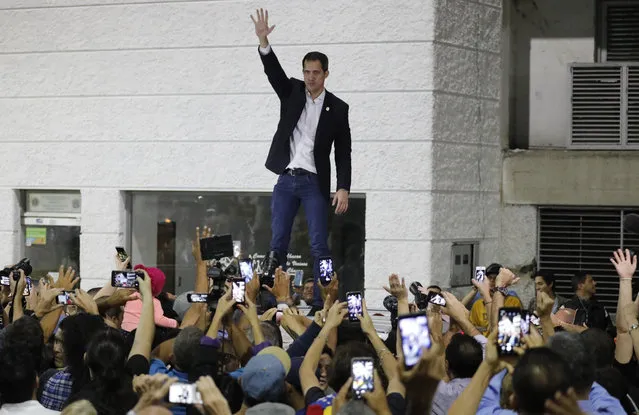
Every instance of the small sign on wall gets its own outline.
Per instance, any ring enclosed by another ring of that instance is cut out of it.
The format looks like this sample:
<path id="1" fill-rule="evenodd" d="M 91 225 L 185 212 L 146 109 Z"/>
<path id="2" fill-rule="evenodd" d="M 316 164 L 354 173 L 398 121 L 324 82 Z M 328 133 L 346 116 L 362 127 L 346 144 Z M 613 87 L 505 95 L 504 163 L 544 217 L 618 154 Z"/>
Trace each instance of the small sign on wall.
<path id="1" fill-rule="evenodd" d="M 39 245 L 46 245 L 47 237 L 47 228 L 41 227 L 26 227 L 26 233 L 25 240 L 26 246 Z"/>

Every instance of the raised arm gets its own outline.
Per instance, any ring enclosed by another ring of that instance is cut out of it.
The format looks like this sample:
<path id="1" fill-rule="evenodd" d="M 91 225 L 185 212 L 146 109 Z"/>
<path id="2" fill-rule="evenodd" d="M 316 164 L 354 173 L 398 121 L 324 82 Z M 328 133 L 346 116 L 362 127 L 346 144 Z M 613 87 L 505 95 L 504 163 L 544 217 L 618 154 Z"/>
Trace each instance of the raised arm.
<path id="1" fill-rule="evenodd" d="M 260 45 L 259 50 L 261 59 L 264 66 L 264 70 L 271 85 L 281 100 L 289 96 L 292 90 L 292 82 L 287 76 L 277 58 L 273 52 L 268 40 L 268 36 L 276 26 L 269 26 L 268 21 L 268 10 L 260 9 L 256 11 L 256 17 L 250 16 L 255 26 L 255 32 L 259 40 Z"/>

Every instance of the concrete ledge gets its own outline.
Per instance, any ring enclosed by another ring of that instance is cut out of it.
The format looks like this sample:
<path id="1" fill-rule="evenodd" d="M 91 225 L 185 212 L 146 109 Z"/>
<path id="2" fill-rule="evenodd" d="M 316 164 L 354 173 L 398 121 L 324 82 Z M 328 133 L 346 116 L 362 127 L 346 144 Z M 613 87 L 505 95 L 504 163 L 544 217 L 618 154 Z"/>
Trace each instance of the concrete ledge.
<path id="1" fill-rule="evenodd" d="M 509 204 L 538 205 L 585 205 L 608 206 L 639 206 L 639 151 L 603 151 L 529 150 L 506 152 L 504 156 L 503 169 L 503 203 Z"/>

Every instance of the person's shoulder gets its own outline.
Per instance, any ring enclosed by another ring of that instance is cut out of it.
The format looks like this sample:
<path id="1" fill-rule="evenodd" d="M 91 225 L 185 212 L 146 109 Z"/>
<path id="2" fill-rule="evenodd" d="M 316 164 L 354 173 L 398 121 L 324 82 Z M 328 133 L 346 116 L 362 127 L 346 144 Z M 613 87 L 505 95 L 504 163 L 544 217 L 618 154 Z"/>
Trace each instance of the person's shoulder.
<path id="1" fill-rule="evenodd" d="M 344 101 L 332 93 L 328 91 L 327 90 L 327 95 L 330 95 L 331 103 L 332 106 L 339 110 L 344 109 L 342 110 L 347 110 L 350 106 Z"/>

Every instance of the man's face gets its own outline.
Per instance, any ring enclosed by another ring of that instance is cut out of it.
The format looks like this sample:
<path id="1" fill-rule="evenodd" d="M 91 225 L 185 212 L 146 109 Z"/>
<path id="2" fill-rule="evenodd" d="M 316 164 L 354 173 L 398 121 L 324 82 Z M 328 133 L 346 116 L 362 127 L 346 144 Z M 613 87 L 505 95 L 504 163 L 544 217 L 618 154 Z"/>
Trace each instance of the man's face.
<path id="1" fill-rule="evenodd" d="M 324 353 L 321 356 L 318 368 L 320 372 L 319 382 L 321 390 L 326 390 L 328 387 L 328 369 L 332 362 L 330 355 Z"/>
<path id="2" fill-rule="evenodd" d="M 329 72 L 322 69 L 322 66 L 319 60 L 308 60 L 304 62 L 303 72 L 304 80 L 307 90 L 313 95 L 319 94 L 324 88 L 324 84 L 325 80 L 328 76 Z"/>
<path id="3" fill-rule="evenodd" d="M 550 287 L 546 282 L 543 277 L 538 276 L 536 277 L 535 278 L 535 289 L 538 294 L 543 292 L 549 295 L 552 295 L 551 285 Z"/>
<path id="4" fill-rule="evenodd" d="M 64 352 L 63 333 L 61 329 L 57 329 L 59 330 L 55 334 L 53 347 L 55 368 L 60 368 L 64 367 Z"/>
<path id="5" fill-rule="evenodd" d="M 592 295 L 596 294 L 596 282 L 593 278 L 592 276 L 588 275 L 585 280 L 583 284 L 582 291 L 587 294 Z"/>
<path id="6" fill-rule="evenodd" d="M 302 296 L 303 299 L 307 304 L 313 301 L 313 294 L 314 282 L 312 281 L 308 281 L 310 282 L 305 283 L 303 287 L 303 291 Z"/>

